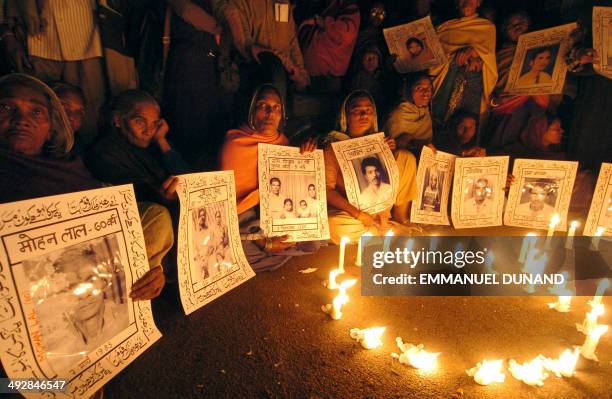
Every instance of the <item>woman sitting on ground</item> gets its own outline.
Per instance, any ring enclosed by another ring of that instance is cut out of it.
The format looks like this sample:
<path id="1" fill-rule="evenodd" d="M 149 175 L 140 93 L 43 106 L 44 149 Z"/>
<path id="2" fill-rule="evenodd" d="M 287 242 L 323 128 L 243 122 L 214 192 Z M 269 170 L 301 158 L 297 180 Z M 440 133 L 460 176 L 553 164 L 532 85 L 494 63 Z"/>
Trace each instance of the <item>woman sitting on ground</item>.
<path id="1" fill-rule="evenodd" d="M 330 132 L 325 139 L 326 145 L 324 149 L 326 175 L 327 197 L 329 209 L 329 220 L 331 240 L 337 244 L 344 235 L 355 243 L 365 233 L 369 231 L 375 234 L 384 234 L 389 228 L 391 214 L 389 210 L 373 215 L 358 209 L 349 203 L 346 194 L 344 180 L 337 160 L 331 145 L 332 142 L 352 139 L 379 132 L 378 127 L 376 109 L 373 99 L 366 91 L 356 91 L 347 96 L 342 105 L 338 118 L 338 130 Z M 394 154 L 398 166 L 400 180 L 395 204 L 393 208 L 393 218 L 396 222 L 403 223 L 408 221 L 408 214 L 410 203 L 417 197 L 416 186 L 416 159 L 410 152 L 403 150 L 396 150 L 394 138 L 386 137 L 385 141 Z M 396 231 L 396 235 L 401 233 Z"/>
<path id="2" fill-rule="evenodd" d="M 188 167 L 181 156 L 166 138 L 170 128 L 165 120 L 160 117 L 160 108 L 156 100 L 146 92 L 139 90 L 127 90 L 113 100 L 108 131 L 103 133 L 87 152 L 85 161 L 87 166 L 98 179 L 114 184 L 124 184 L 133 183 L 138 199 L 170 205 L 175 203 L 176 195 L 175 191 L 178 180 L 174 175 L 188 173 Z"/>
<path id="3" fill-rule="evenodd" d="M 285 115 L 285 109 L 280 92 L 274 86 L 267 84 L 259 87 L 253 95 L 245 122 L 237 129 L 228 130 L 220 155 L 220 170 L 234 170 L 236 189 L 236 200 L 243 248 L 248 261 L 256 272 L 275 269 L 283 265 L 294 255 L 300 255 L 315 252 L 319 246 L 319 242 L 286 243 L 286 237 L 265 238 L 260 228 L 259 213 L 257 207 L 259 203 L 258 170 L 258 144 L 289 145 L 289 140 L 282 132 Z M 312 151 L 317 148 L 315 141 L 310 139 L 300 146 L 302 152 Z"/>

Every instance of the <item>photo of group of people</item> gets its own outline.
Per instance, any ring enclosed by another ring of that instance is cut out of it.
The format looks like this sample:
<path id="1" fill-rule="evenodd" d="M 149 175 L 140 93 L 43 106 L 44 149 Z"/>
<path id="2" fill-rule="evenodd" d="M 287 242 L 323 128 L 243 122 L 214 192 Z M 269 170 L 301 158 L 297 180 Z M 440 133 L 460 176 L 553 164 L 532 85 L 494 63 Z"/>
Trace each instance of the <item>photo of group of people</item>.
<path id="1" fill-rule="evenodd" d="M 365 209 L 387 200 L 393 196 L 393 190 L 390 183 L 389 174 L 377 154 L 371 154 L 361 158 L 356 158 L 351 161 L 353 165 L 360 189 L 359 202 L 361 209 Z"/>
<path id="2" fill-rule="evenodd" d="M 196 208 L 191 211 L 193 227 L 192 237 L 193 243 L 193 264 L 196 266 L 198 279 L 213 279 L 218 276 L 225 274 L 231 269 L 234 263 L 230 246 L 230 240 L 227 223 L 227 206 L 226 202 L 217 202 Z"/>
<path id="3" fill-rule="evenodd" d="M 20 285 L 19 289 L 30 294 L 36 321 L 38 325 L 48 365 L 58 374 L 79 363 L 91 352 L 127 328 L 130 323 L 126 288 L 125 261 L 120 252 L 116 234 L 111 234 L 26 260 L 22 264 L 27 286 Z"/>
<path id="4" fill-rule="evenodd" d="M 383 31 L 390 54 L 393 54 L 395 58 L 394 65 L 395 69 L 400 73 L 423 70 L 440 64 L 445 61 L 445 56 L 430 19 L 431 18 L 428 17 L 409 23 L 385 29 Z"/>
<path id="5" fill-rule="evenodd" d="M 269 185 L 270 189 L 268 198 L 269 204 L 269 210 L 273 219 L 317 218 L 319 203 L 316 187 L 311 178 L 299 179 L 303 181 L 301 186 L 294 187 L 288 186 L 283 187 L 283 183 L 280 177 L 274 176 L 269 181 Z M 288 179 L 295 180 L 297 176 L 283 176 L 286 183 Z"/>

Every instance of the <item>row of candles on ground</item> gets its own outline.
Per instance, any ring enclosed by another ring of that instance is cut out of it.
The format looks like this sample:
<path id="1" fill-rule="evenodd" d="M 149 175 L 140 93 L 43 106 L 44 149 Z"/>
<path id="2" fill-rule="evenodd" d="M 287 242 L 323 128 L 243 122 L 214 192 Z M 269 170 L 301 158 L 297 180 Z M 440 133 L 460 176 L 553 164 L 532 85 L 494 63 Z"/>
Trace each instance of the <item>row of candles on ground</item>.
<path id="1" fill-rule="evenodd" d="M 529 385 L 542 386 L 550 372 L 559 377 L 570 377 L 574 375 L 577 361 L 580 355 L 588 359 L 597 361 L 595 351 L 600 339 L 608 330 L 608 325 L 598 325 L 597 320 L 604 312 L 602 296 L 610 284 L 608 279 L 602 279 L 598 285 L 595 297 L 589 303 L 591 309 L 582 324 L 576 323 L 576 329 L 586 335 L 585 341 L 581 347 L 575 347 L 573 351 L 568 349 L 563 352 L 557 360 L 539 355 L 532 360 L 521 364 L 512 359 L 508 363 L 508 369 L 513 377 Z M 333 299 L 332 304 L 326 304 L 321 309 L 334 320 L 339 320 L 342 316 L 342 307 L 350 301 L 346 291 L 357 283 L 357 279 L 350 279 L 337 283 L 337 277 L 344 273 L 346 246 L 351 240 L 343 236 L 340 243 L 339 267 L 330 271 L 329 279 L 323 282 L 329 290 L 338 290 L 338 295 Z M 404 343 L 401 337 L 396 337 L 396 343 L 402 354 L 392 353 L 392 357 L 405 364 L 427 372 L 436 369 L 439 353 L 427 352 L 422 344 L 416 345 L 409 343 Z M 485 360 L 465 372 L 479 384 L 488 385 L 495 382 L 502 383 L 506 377 L 502 370 L 504 359 Z M 386 327 L 375 327 L 366 329 L 352 328 L 349 335 L 367 349 L 373 349 L 383 346 L 382 337 Z M 568 312 L 573 293 L 565 287 L 555 288 L 555 293 L 559 293 L 557 302 L 548 304 L 550 308 L 563 312 Z M 536 252 L 535 241 L 530 239 L 523 241 L 519 261 L 528 265 L 534 261 Z M 552 219 L 547 236 L 546 248 L 550 248 L 550 239 L 560 218 L 555 214 Z M 571 250 L 577 223 L 572 221 L 565 247 Z M 360 240 L 355 264 L 361 267 L 362 241 Z M 592 242 L 593 249 L 598 250 L 598 241 L 604 231 L 597 229 L 596 240 Z M 386 251 L 393 234 L 391 230 L 386 235 L 384 246 Z M 547 256 L 540 257 L 539 262 L 544 266 Z M 531 232 L 526 238 L 535 237 Z M 368 237 L 372 235 L 367 233 L 363 236 Z"/>

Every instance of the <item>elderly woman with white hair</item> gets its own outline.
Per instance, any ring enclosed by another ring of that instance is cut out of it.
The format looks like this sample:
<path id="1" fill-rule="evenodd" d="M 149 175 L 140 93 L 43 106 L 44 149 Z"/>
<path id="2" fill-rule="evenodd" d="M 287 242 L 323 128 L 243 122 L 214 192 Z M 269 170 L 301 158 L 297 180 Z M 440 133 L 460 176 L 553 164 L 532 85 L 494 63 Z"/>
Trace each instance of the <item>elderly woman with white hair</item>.
<path id="1" fill-rule="evenodd" d="M 74 142 L 74 136 L 67 116 L 58 97 L 47 85 L 35 78 L 21 74 L 11 74 L 0 79 L 0 203 L 4 203 L 39 197 L 92 189 L 101 187 L 102 183 L 94 179 L 84 166 L 80 158 L 70 158 L 69 154 Z M 165 278 L 161 264 L 164 257 L 171 247 L 174 240 L 169 212 L 163 207 L 155 204 L 139 203 L 139 208 L 151 270 L 134 283 L 130 296 L 134 300 L 149 300 L 159 295 L 165 283 Z"/>

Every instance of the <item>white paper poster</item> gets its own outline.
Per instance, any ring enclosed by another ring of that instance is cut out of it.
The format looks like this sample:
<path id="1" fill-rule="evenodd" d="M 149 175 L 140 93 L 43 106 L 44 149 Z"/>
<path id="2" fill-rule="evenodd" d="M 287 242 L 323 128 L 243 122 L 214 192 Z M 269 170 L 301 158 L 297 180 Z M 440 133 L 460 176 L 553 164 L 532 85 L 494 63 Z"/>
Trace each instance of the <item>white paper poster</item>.
<path id="1" fill-rule="evenodd" d="M 504 225 L 537 229 L 548 229 L 551 219 L 555 213 L 559 214 L 560 220 L 556 227 L 556 231 L 565 231 L 567 227 L 567 217 L 573 188 L 579 162 L 523 159 L 515 159 L 512 174 L 516 179 L 511 186 L 504 217 Z"/>
<path id="2" fill-rule="evenodd" d="M 593 63 L 593 67 L 596 72 L 602 75 L 612 79 L 612 7 L 593 7 L 592 27 L 593 47 L 597 52 L 598 56 Z"/>
<path id="3" fill-rule="evenodd" d="M 391 208 L 395 202 L 398 190 L 399 180 L 399 171 L 392 152 L 385 142 L 383 133 L 377 133 L 358 138 L 334 142 L 332 146 L 342 172 L 348 201 L 354 206 L 360 210 L 371 214 L 375 214 Z"/>
<path id="4" fill-rule="evenodd" d="M 592 236 L 596 233 L 598 228 L 603 228 L 603 236 L 612 236 L 612 164 L 608 163 L 602 163 L 600 170 L 591 205 L 585 225 L 583 235 Z"/>
<path id="5" fill-rule="evenodd" d="M 0 233 L 2 244 L 0 252 L 0 357 L 5 371 L 10 378 L 65 379 L 69 383 L 64 396 L 88 398 L 161 337 L 153 321 L 150 301 L 132 301 L 128 295 L 134 282 L 150 269 L 135 196 L 131 185 L 113 187 L 34 199 L 0 205 Z M 23 394 L 39 398 L 42 394 Z"/>
<path id="6" fill-rule="evenodd" d="M 523 34 L 519 38 L 514 57 L 509 73 L 508 81 L 505 88 L 506 93 L 518 95 L 557 94 L 562 93 L 565 82 L 567 68 L 565 58 L 570 42 L 570 33 L 577 27 L 576 22 L 543 30 Z"/>
<path id="7" fill-rule="evenodd" d="M 180 295 L 185 313 L 189 314 L 253 277 L 254 273 L 245 257 L 240 238 L 236 201 L 234 176 L 233 171 L 214 172 L 180 175 L 177 190 L 180 202 L 180 210 L 177 263 Z"/>
<path id="8" fill-rule="evenodd" d="M 498 226 L 502 225 L 503 208 L 505 199 L 504 190 L 506 185 L 509 157 L 505 156 L 492 157 L 456 158 L 455 165 L 451 213 L 454 228 L 468 228 Z"/>
<path id="9" fill-rule="evenodd" d="M 425 146 L 422 150 L 417 173 L 417 189 L 418 195 L 417 200 L 412 203 L 410 220 L 414 223 L 437 225 L 449 225 L 448 210 L 448 201 L 451 183 L 453 178 L 455 156 L 451 154 L 439 151 L 434 154 L 432 150 Z"/>
<path id="10" fill-rule="evenodd" d="M 400 73 L 406 73 L 416 71 L 423 70 L 443 64 L 446 60 L 446 55 L 434 29 L 429 16 L 406 24 L 384 29 L 383 32 L 390 54 L 395 54 L 397 57 L 394 63 L 395 70 Z"/>
<path id="11" fill-rule="evenodd" d="M 327 206 L 325 180 L 325 170 L 322 150 L 317 150 L 300 155 L 300 148 L 265 144 L 258 144 L 258 163 L 260 203 L 260 226 L 267 237 L 289 235 L 288 241 L 296 241 L 329 240 L 329 228 L 327 214 Z"/>

